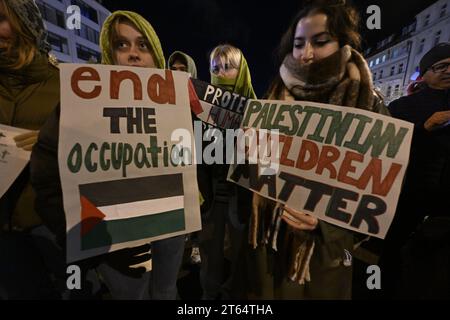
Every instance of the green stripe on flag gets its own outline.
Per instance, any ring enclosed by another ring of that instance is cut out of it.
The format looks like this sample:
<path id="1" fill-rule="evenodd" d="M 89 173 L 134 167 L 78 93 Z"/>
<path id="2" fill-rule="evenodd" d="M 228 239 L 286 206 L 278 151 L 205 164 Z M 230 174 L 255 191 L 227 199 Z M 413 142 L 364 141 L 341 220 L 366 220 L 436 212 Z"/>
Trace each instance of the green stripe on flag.
<path id="1" fill-rule="evenodd" d="M 143 239 L 185 230 L 185 224 L 184 209 L 178 209 L 176 210 L 157 214 L 125 219 L 113 220 L 109 221 L 105 220 L 99 223 L 81 239 L 81 244 L 82 250 L 86 250 L 113 245 L 114 244 Z"/>

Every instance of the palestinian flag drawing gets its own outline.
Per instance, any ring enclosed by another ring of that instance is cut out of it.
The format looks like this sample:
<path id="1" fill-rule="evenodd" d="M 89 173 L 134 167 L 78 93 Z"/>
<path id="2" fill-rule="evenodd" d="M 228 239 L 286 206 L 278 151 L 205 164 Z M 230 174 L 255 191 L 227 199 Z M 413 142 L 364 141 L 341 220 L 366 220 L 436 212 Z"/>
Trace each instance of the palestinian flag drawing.
<path id="1" fill-rule="evenodd" d="M 175 174 L 155 176 L 99 182 L 79 185 L 81 208 L 81 244 L 82 250 L 87 250 L 135 240 L 143 239 L 185 230 L 183 174 Z"/>

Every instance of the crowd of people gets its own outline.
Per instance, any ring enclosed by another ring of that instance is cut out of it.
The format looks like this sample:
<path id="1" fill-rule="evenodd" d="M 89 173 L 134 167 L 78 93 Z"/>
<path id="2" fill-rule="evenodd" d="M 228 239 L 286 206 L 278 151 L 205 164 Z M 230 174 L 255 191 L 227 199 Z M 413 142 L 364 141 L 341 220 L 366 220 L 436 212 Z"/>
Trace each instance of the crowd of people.
<path id="1" fill-rule="evenodd" d="M 382 273 L 381 298 L 450 298 L 450 211 L 446 199 L 450 192 L 450 43 L 440 43 L 424 55 L 420 63 L 421 83 L 410 87 L 409 95 L 385 105 L 381 94 L 374 88 L 370 69 L 361 53 L 360 21 L 356 9 L 343 0 L 318 0 L 308 2 L 294 18 L 280 41 L 276 61 L 279 72 L 262 98 L 287 101 L 310 101 L 366 110 L 412 122 L 414 130 L 409 163 L 394 220 L 385 240 L 374 242 Z M 60 83 L 57 62 L 50 55 L 45 26 L 34 0 L 0 0 L 0 124 L 27 129 L 28 133 L 14 137 L 18 148 L 31 151 L 31 161 L 0 200 L 0 299 L 102 299 L 99 288 L 106 286 L 110 299 L 178 299 L 177 283 L 187 238 L 182 235 L 131 248 L 122 249 L 76 262 L 82 269 L 82 290 L 68 290 L 66 283 L 66 225 L 58 163 L 60 100 Z M 228 164 L 198 164 L 197 178 L 202 200 L 201 207 L 202 230 L 189 235 L 192 262 L 199 264 L 202 299 L 364 299 L 364 292 L 354 290 L 355 284 L 357 270 L 372 262 L 353 263 L 351 256 L 371 240 L 350 230 L 333 225 L 254 193 L 227 180 Z M 191 78 L 197 78 L 196 64 L 188 54 L 177 50 L 166 60 L 161 42 L 151 24 L 138 13 L 127 11 L 115 11 L 103 23 L 100 36 L 101 64 L 177 70 L 190 73 Z M 252 86 L 251 65 L 247 63 L 243 50 L 229 44 L 220 44 L 211 50 L 209 59 L 210 83 L 248 98 L 257 98 Z M 230 261 L 230 269 L 225 271 L 225 255 Z M 263 223 L 268 220 L 278 221 L 273 224 Z"/>

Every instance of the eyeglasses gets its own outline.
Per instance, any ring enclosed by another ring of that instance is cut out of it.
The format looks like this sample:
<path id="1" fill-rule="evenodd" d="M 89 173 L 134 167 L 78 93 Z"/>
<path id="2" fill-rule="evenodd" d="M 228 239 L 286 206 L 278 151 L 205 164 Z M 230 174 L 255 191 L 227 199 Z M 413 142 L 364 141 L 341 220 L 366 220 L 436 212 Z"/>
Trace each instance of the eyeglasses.
<path id="1" fill-rule="evenodd" d="M 219 64 L 217 65 L 213 65 L 211 68 L 211 72 L 215 74 L 218 74 L 222 69 L 225 72 L 227 72 L 234 69 L 238 69 L 230 64 L 226 63 L 223 65 Z"/>
<path id="2" fill-rule="evenodd" d="M 431 66 L 430 69 L 435 73 L 443 73 L 447 70 L 450 65 L 450 63 L 448 62 L 446 63 L 441 63 Z"/>

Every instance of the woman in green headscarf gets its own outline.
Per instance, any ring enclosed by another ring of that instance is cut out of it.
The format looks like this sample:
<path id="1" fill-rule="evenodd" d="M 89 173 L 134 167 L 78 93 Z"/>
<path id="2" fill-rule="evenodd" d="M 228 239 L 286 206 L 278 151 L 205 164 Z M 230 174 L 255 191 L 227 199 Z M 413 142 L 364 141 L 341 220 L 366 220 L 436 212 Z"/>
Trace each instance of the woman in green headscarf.
<path id="1" fill-rule="evenodd" d="M 113 65 L 130 65 L 144 67 L 149 67 L 163 69 L 165 68 L 165 60 L 160 41 L 155 31 L 149 22 L 140 15 L 134 12 L 120 10 L 113 13 L 106 19 L 103 25 L 100 36 L 100 45 L 102 52 L 102 64 Z M 149 53 L 151 61 L 143 59 L 138 63 L 131 63 L 127 59 L 131 57 L 125 54 L 123 61 L 120 57 L 124 48 L 128 48 L 133 44 L 120 41 L 128 39 L 123 39 L 124 35 L 120 33 L 124 24 L 131 28 L 130 32 L 134 33 L 134 35 L 138 35 L 137 40 L 138 52 L 144 53 Z"/>
<path id="2" fill-rule="evenodd" d="M 202 261 L 200 276 L 204 299 L 216 299 L 220 294 L 224 298 L 232 298 L 237 299 L 241 298 L 243 293 L 239 276 L 243 274 L 238 271 L 238 264 L 242 254 L 242 246 L 248 218 L 241 214 L 250 212 L 251 198 L 251 192 L 245 189 L 227 181 L 228 164 L 212 164 L 209 169 L 212 191 L 211 208 L 203 215 L 202 228 L 200 239 L 200 250 Z M 246 60 L 240 49 L 228 44 L 223 44 L 214 48 L 210 55 L 210 71 L 212 84 L 246 97 L 254 99 L 256 96 L 252 86 L 249 68 Z M 226 229 L 229 235 L 231 258 L 231 266 L 230 275 L 226 281 L 222 281 L 224 273 L 224 246 Z"/>
<path id="3" fill-rule="evenodd" d="M 126 11 L 115 11 L 104 23 L 100 37 L 100 44 L 102 51 L 102 63 L 129 66 L 164 69 L 166 64 L 159 38 L 150 23 L 137 13 Z M 150 280 L 150 298 L 159 300 L 166 299 L 176 300 L 177 292 L 176 282 L 179 270 L 181 266 L 184 249 L 184 235 L 151 242 L 152 257 L 152 268 Z M 109 254 L 114 259 L 109 259 L 109 263 L 100 265 L 99 269 L 103 271 L 103 275 L 114 276 L 109 279 L 109 287 L 115 287 L 117 291 L 126 293 L 123 297 L 127 299 L 137 298 L 129 286 L 131 284 L 135 285 L 134 290 L 148 289 L 145 283 L 149 274 L 145 273 L 137 280 L 124 276 L 120 277 L 125 281 L 119 281 L 117 273 L 108 266 L 120 271 L 122 267 L 124 254 L 127 261 L 125 269 L 133 268 L 129 264 L 141 255 L 148 248 L 144 245 L 139 248 L 128 248 Z"/>
<path id="4" fill-rule="evenodd" d="M 175 299 L 177 295 L 176 283 L 184 249 L 184 235 L 158 241 L 152 242 L 152 277 L 141 264 L 148 264 L 150 257 L 149 250 L 151 245 L 147 244 L 138 247 L 121 249 L 104 255 L 86 259 L 83 264 L 86 269 L 95 268 L 101 275 L 108 288 L 113 299 Z M 109 16 L 104 23 L 100 37 L 100 45 L 102 52 L 102 64 L 108 64 L 149 68 L 165 69 L 165 60 L 159 39 L 150 23 L 137 13 L 126 11 L 116 11 Z M 42 129 L 31 159 L 31 173 L 33 184 L 37 194 L 36 208 L 48 227 L 53 231 L 63 248 L 66 237 L 66 228 L 61 186 L 58 168 L 58 161 L 57 152 L 60 108 L 58 107 Z"/>
<path id="5" fill-rule="evenodd" d="M 210 55 L 210 61 L 211 83 L 214 85 L 219 86 L 251 99 L 255 99 L 256 96 L 252 86 L 250 72 L 247 62 L 240 49 L 228 44 L 218 46 L 213 49 Z"/>

